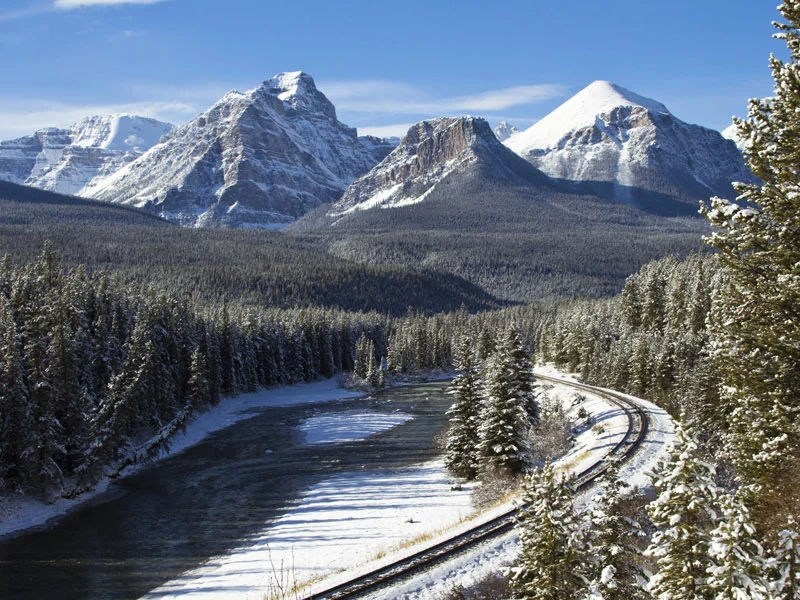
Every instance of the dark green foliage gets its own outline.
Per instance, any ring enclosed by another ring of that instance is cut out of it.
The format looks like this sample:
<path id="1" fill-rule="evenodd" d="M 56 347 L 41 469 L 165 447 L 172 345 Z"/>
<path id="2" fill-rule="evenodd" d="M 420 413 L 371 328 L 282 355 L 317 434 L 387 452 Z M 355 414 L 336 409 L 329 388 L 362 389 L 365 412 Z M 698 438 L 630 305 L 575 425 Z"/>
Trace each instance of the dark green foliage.
<path id="1" fill-rule="evenodd" d="M 573 505 L 573 492 L 565 478 L 556 476 L 552 464 L 548 463 L 541 469 L 534 470 L 527 479 L 521 507 L 517 520 L 520 542 L 520 554 L 508 574 L 515 598 L 527 600 L 560 600 L 568 598 L 579 598 L 585 585 L 586 561 L 578 516 Z"/>
<path id="2" fill-rule="evenodd" d="M 538 407 L 533 388 L 532 366 L 516 328 L 510 327 L 504 333 L 494 353 L 489 358 L 483 372 L 484 406 L 481 416 L 479 456 L 481 469 L 489 472 L 506 470 L 515 474 L 523 473 L 531 462 L 530 443 L 529 439 L 531 428 L 538 420 Z"/>
<path id="3" fill-rule="evenodd" d="M 729 276 L 716 297 L 710 325 L 716 349 L 715 366 L 724 378 L 726 410 L 730 412 L 731 431 L 728 438 L 730 454 L 744 482 L 759 487 L 762 503 L 756 518 L 776 521 L 769 528 L 777 529 L 800 500 L 798 493 L 800 478 L 800 301 L 800 157 L 797 140 L 800 134 L 800 2 L 787 0 L 779 7 L 785 22 L 777 24 L 777 37 L 786 41 L 790 59 L 785 63 L 773 55 L 770 60 L 776 92 L 770 99 L 750 101 L 748 120 L 736 120 L 739 135 L 745 142 L 745 157 L 751 169 L 764 183 L 760 185 L 739 185 L 739 204 L 716 198 L 702 210 L 716 230 L 707 241 L 719 251 L 719 260 Z"/>
<path id="4" fill-rule="evenodd" d="M 466 335 L 460 340 L 455 367 L 462 372 L 455 378 L 449 391 L 454 397 L 454 402 L 448 412 L 450 427 L 447 433 L 445 463 L 449 471 L 457 476 L 471 480 L 477 476 L 479 467 L 479 446 L 480 440 L 479 429 L 481 413 L 483 406 L 478 369 L 471 345 L 471 340 Z"/>
<path id="5" fill-rule="evenodd" d="M 221 395 L 253 391 L 263 386 L 314 380 L 352 368 L 356 339 L 368 348 L 369 374 L 378 381 L 391 321 L 379 314 L 351 314 L 316 308 L 288 311 L 273 309 L 246 309 L 239 306 L 201 306 L 189 297 L 170 294 L 148 287 L 135 287 L 98 275 L 89 275 L 82 269 L 61 269 L 52 249 L 48 245 L 38 261 L 16 269 L 3 260 L 0 307 L 0 480 L 7 491 L 20 490 L 51 498 L 90 485 L 98 476 L 136 461 L 154 456 L 187 421 L 191 414 L 217 402 Z M 439 335 L 448 353 L 451 330 Z"/>

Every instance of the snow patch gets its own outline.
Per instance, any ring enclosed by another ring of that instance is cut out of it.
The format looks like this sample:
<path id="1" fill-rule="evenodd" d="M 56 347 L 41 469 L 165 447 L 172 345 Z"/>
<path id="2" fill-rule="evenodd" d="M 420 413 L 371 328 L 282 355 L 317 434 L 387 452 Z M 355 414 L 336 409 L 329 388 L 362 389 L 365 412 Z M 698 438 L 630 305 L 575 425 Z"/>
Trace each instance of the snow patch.
<path id="1" fill-rule="evenodd" d="M 401 189 L 402 184 L 398 184 L 396 185 L 378 192 L 368 199 L 355 205 L 341 213 L 331 216 L 338 216 L 352 213 L 358 210 L 366 210 L 380 205 L 384 202 L 388 200 Z"/>
<path id="2" fill-rule="evenodd" d="M 318 414 L 304 421 L 297 428 L 306 435 L 306 443 L 311 444 L 323 444 L 347 442 L 362 440 L 402 424 L 412 419 L 412 415 L 400 412 L 394 413 L 384 413 L 373 411 L 352 410 L 352 411 Z"/>

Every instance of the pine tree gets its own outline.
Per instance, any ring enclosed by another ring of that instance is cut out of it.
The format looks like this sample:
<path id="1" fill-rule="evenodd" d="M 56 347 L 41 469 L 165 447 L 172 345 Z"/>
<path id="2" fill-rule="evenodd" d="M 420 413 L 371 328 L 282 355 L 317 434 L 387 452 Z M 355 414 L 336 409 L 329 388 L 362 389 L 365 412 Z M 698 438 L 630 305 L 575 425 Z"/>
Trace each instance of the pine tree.
<path id="1" fill-rule="evenodd" d="M 761 545 L 754 538 L 755 530 L 750 522 L 748 512 L 740 496 L 734 495 L 723 495 L 720 502 L 721 514 L 717 527 L 710 533 L 709 553 L 713 562 L 709 569 L 708 585 L 714 600 L 761 600 L 768 597 L 768 591 L 764 576 L 764 564 Z"/>
<path id="2" fill-rule="evenodd" d="M 591 568 L 589 588 L 592 598 L 602 598 L 602 600 L 633 600 L 646 597 L 644 588 L 645 576 L 641 567 L 641 551 L 636 542 L 645 535 L 640 526 L 635 520 L 623 514 L 624 497 L 622 492 L 628 485 L 618 478 L 618 468 L 612 467 L 604 474 L 602 485 L 587 510 L 587 546 L 588 564 Z"/>
<path id="3" fill-rule="evenodd" d="M 35 419 L 24 377 L 24 369 L 15 325 L 10 304 L 0 295 L 0 367 L 0 476 L 5 482 L 5 487 L 13 490 L 23 489 L 34 480 L 38 440 L 35 435 Z"/>
<path id="4" fill-rule="evenodd" d="M 500 343 L 488 361 L 484 373 L 484 410 L 481 416 L 480 447 L 481 468 L 488 471 L 507 470 L 513 473 L 522 473 L 531 461 L 529 436 L 534 419 L 538 420 L 538 407 L 533 390 L 532 369 L 517 331 L 510 327 L 505 333 Z"/>
<path id="5" fill-rule="evenodd" d="M 584 567 L 586 563 L 579 521 L 574 509 L 572 490 L 563 476 L 557 477 L 551 464 L 547 462 L 543 469 L 533 471 L 527 479 L 521 507 L 516 520 L 520 543 L 520 553 L 513 567 L 506 572 L 517 600 L 562 600 L 568 598 L 577 598 L 586 585 Z"/>
<path id="6" fill-rule="evenodd" d="M 787 23 L 777 23 L 778 37 L 786 42 L 790 55 L 788 62 L 770 57 L 775 95 L 767 100 L 751 100 L 748 120 L 735 120 L 750 170 L 762 181 L 761 185 L 737 185 L 738 204 L 714 197 L 702 210 L 716 230 L 707 242 L 719 250 L 719 260 L 727 272 L 727 283 L 720 288 L 714 303 L 711 322 L 716 363 L 723 374 L 731 425 L 728 445 L 738 473 L 746 482 L 760 487 L 762 507 L 757 516 L 763 521 L 777 517 L 800 501 L 797 494 L 800 465 L 800 331 L 800 178 L 800 150 L 797 143 L 800 131 L 800 0 L 787 0 L 778 8 Z"/>
<path id="7" fill-rule="evenodd" d="M 199 347 L 192 352 L 186 396 L 186 404 L 195 407 L 202 407 L 211 404 L 212 400 L 211 389 L 207 376 L 206 359 Z"/>
<path id="8" fill-rule="evenodd" d="M 719 491 L 714 482 L 714 470 L 712 466 L 700 461 L 697 441 L 676 422 L 676 438 L 667 456 L 660 461 L 654 484 L 658 496 L 647 508 L 656 530 L 644 555 L 655 557 L 659 570 L 649 581 L 648 590 L 656 600 L 710 600 L 713 596 L 707 582 L 710 563 L 710 532 L 717 520 L 713 505 Z"/>
<path id="9" fill-rule="evenodd" d="M 787 520 L 787 527 L 779 532 L 779 539 L 776 552 L 772 564 L 775 577 L 772 583 L 773 600 L 800 600 L 800 538 L 798 534 L 794 518 L 790 515 Z"/>
<path id="10" fill-rule="evenodd" d="M 448 391 L 455 397 L 454 402 L 448 411 L 450 427 L 447 435 L 446 446 L 445 463 L 450 472 L 457 476 L 470 480 L 476 477 L 479 464 L 478 448 L 480 441 L 479 430 L 481 406 L 480 388 L 477 368 L 475 364 L 471 340 L 465 334 L 461 340 L 456 366 L 462 373 L 455 377 Z"/>

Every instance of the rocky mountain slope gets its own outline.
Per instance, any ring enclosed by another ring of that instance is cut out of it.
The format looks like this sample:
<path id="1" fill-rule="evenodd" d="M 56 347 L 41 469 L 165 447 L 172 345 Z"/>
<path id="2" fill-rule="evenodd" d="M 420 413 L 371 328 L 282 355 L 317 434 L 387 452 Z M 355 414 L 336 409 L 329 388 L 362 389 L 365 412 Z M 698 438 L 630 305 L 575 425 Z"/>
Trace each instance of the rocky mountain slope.
<path id="1" fill-rule="evenodd" d="M 230 92 L 213 106 L 132 163 L 123 168 L 90 193 L 91 197 L 117 203 L 145 207 L 181 225 L 199 227 L 212 226 L 258 228 L 281 228 L 320 204 L 337 200 L 351 182 L 377 164 L 391 149 L 391 145 L 372 137 L 358 137 L 357 132 L 338 121 L 334 106 L 316 87 L 312 78 L 304 72 L 281 73 L 249 92 Z"/>
<path id="2" fill-rule="evenodd" d="M 596 192 L 611 196 L 615 201 L 658 211 L 657 204 L 664 199 L 677 202 L 683 203 L 686 212 L 696 211 L 697 201 L 716 195 L 733 198 L 732 181 L 753 181 L 735 144 L 723 138 L 719 132 L 679 120 L 662 104 L 607 81 L 595 81 L 531 127 L 505 141 L 508 147 L 553 178 L 566 180 L 597 183 Z"/>
<path id="3" fill-rule="evenodd" d="M 441 118 L 421 122 L 411 127 L 399 145 L 378 165 L 350 186 L 340 200 L 329 206 L 323 207 L 296 225 L 295 230 L 313 228 L 326 224 L 335 224 L 368 210 L 406 207 L 425 202 L 443 181 L 457 179 L 463 176 L 485 178 L 524 185 L 534 184 L 552 186 L 547 177 L 526 163 L 499 142 L 485 120 L 471 117 Z"/>
<path id="4" fill-rule="evenodd" d="M 124 114 L 88 117 L 68 129 L 48 128 L 37 131 L 31 136 L 0 142 L 0 180 L 26 185 L 63 194 L 89 195 L 103 179 L 137 158 L 172 130 L 173 125 L 152 119 Z"/>

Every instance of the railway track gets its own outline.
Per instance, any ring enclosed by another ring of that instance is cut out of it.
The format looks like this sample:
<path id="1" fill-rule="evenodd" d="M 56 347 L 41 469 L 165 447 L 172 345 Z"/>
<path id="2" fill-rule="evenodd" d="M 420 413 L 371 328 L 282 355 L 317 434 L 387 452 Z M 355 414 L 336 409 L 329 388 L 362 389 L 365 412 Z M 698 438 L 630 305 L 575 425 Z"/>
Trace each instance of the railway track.
<path id="1" fill-rule="evenodd" d="M 431 546 L 395 562 L 311 596 L 305 596 L 306 600 L 340 600 L 360 597 L 425 571 L 448 559 L 471 549 L 483 542 L 502 535 L 513 529 L 515 517 L 521 508 L 516 508 L 454 537 Z M 573 480 L 575 494 L 590 487 L 606 472 L 612 462 L 624 463 L 634 454 L 646 437 L 649 429 L 649 417 L 641 406 L 621 394 L 582 384 L 536 374 L 536 380 L 564 385 L 599 396 L 621 408 L 628 418 L 628 428 L 622 439 L 600 460 L 576 475 Z"/>

